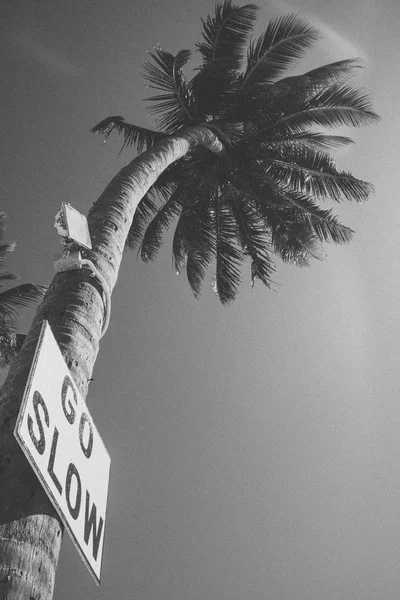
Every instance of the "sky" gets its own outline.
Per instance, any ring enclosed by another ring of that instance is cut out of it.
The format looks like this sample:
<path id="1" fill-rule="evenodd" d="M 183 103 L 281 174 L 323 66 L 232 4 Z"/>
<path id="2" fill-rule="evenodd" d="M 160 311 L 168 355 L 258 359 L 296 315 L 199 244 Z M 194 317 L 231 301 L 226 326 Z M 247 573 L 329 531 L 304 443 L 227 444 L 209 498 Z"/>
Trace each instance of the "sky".
<path id="1" fill-rule="evenodd" d="M 68 535 L 63 536 L 54 600 L 96 599 L 183 600 L 397 600 L 400 592 L 400 411 L 399 326 L 400 265 L 398 183 L 400 125 L 398 69 L 400 6 L 396 0 L 299 0 L 295 3 L 261 1 L 256 35 L 261 33 L 271 18 L 294 11 L 316 25 L 322 37 L 295 72 L 345 58 L 362 56 L 366 67 L 354 82 L 369 91 L 381 122 L 350 133 L 357 143 L 337 157 L 338 166 L 374 184 L 377 191 L 367 203 L 335 206 L 342 220 L 357 232 L 352 244 L 342 247 L 325 246 L 326 258 L 303 270 L 278 263 L 273 292 L 258 283 L 251 290 L 249 272 L 244 275 L 239 297 L 233 305 L 222 307 L 209 281 L 200 300 L 195 300 L 182 273 L 178 278 L 173 270 L 170 234 L 158 260 L 143 265 L 133 253 L 126 253 L 113 296 L 111 324 L 102 342 L 86 402 L 112 459 L 102 581 L 97 589 Z M 0 16 L 0 62 L 2 85 L 0 100 L 0 209 L 7 213 L 8 238 L 19 244 L 9 266 L 24 281 L 48 284 L 61 246 L 52 222 L 62 202 L 68 202 L 85 214 L 115 173 L 134 156 L 129 150 L 118 156 L 120 141 L 92 138 L 88 130 L 107 115 L 122 115 L 129 121 L 151 127 L 154 119 L 145 112 L 146 91 L 141 73 L 147 51 L 157 44 L 172 52 L 191 47 L 199 40 L 201 20 L 215 8 L 212 0 L 156 0 L 150 3 L 121 0 L 3 0 Z"/>

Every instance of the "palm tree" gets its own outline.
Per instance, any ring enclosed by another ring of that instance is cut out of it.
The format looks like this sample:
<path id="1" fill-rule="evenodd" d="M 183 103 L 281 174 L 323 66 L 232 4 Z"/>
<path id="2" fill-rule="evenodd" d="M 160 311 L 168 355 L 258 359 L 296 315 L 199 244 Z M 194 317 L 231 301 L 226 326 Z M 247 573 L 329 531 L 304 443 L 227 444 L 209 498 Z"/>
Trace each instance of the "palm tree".
<path id="1" fill-rule="evenodd" d="M 299 76 L 281 77 L 316 39 L 315 30 L 293 14 L 270 22 L 263 36 L 246 46 L 258 12 L 254 4 L 238 7 L 225 0 L 203 24 L 203 41 L 197 45 L 202 61 L 191 81 L 182 73 L 191 53 L 184 49 L 175 56 L 157 47 L 151 54 L 152 61 L 144 65 L 149 84 L 161 92 L 149 99 L 158 119 L 159 131 L 128 124 L 122 117 L 108 117 L 92 130 L 107 137 L 114 129 L 123 135 L 125 146 L 135 145 L 139 155 L 116 175 L 87 215 L 94 249 L 82 251 L 85 265 L 92 265 L 100 277 L 91 277 L 89 268 L 57 272 L 32 324 L 32 328 L 0 395 L 0 455 L 4 456 L 0 485 L 0 557 L 0 581 L 4 580 L 9 600 L 22 597 L 51 598 L 62 530 L 59 519 L 16 444 L 12 432 L 42 321 L 47 318 L 82 395 L 85 399 L 105 319 L 103 290 L 108 298 L 116 282 L 125 245 L 139 248 L 144 261 L 155 257 L 161 245 L 163 232 L 174 218 L 178 218 L 172 247 L 178 272 L 185 266 L 191 289 L 198 297 L 208 266 L 215 263 L 215 288 L 223 304 L 237 296 L 242 264 L 249 260 L 251 280 L 259 279 L 269 287 L 274 269 L 273 254 L 300 265 L 319 255 L 321 242 L 346 243 L 353 233 L 328 210 L 319 208 L 318 200 L 365 200 L 371 192 L 371 185 L 337 169 L 329 151 L 351 142 L 347 137 L 322 134 L 321 127 L 366 125 L 377 119 L 365 95 L 344 82 L 360 65 L 352 58 L 318 68 Z M 67 252 L 77 251 L 70 245 Z"/>
<path id="2" fill-rule="evenodd" d="M 17 322 L 20 310 L 28 307 L 43 297 L 44 293 L 44 288 L 28 283 L 12 287 L 0 293 L 0 368 L 8 366 L 19 351 L 26 336 L 18 332 L 17 327 Z M 4 242 L 5 228 L 5 213 L 0 211 L 0 287 L 3 287 L 6 282 L 17 279 L 14 275 L 5 270 L 5 266 L 8 254 L 14 250 L 16 246 L 15 243 Z"/>

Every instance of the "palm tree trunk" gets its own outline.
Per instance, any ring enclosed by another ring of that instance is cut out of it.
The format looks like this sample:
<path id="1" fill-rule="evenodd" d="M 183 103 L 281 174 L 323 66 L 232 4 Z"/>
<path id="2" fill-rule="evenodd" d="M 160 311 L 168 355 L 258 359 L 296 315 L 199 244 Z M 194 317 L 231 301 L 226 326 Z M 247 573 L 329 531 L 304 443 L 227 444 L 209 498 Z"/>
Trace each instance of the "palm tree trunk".
<path id="1" fill-rule="evenodd" d="M 0 600 L 48 600 L 52 598 L 57 564 L 63 528 L 60 520 L 14 438 L 13 431 L 43 320 L 48 320 L 68 366 L 83 397 L 86 398 L 90 379 L 98 351 L 104 317 L 104 307 L 101 288 L 88 269 L 57 272 L 35 317 L 21 352 L 11 366 L 9 374 L 0 392 Z M 137 205 L 149 188 L 166 168 L 196 146 L 201 145 L 218 154 L 225 153 L 222 144 L 209 129 L 200 126 L 186 129 L 177 136 L 166 138 L 136 158 L 119 172 L 90 210 L 88 221 L 94 250 L 85 252 L 85 257 L 93 263 L 107 283 L 111 292 L 116 282 L 126 239 Z"/>

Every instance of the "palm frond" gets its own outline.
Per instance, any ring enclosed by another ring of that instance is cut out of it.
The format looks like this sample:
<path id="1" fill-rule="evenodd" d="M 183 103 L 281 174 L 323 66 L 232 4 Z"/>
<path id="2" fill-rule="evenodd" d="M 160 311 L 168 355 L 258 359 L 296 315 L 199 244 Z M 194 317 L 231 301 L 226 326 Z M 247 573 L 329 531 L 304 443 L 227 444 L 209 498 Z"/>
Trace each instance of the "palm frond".
<path id="1" fill-rule="evenodd" d="M 305 195 L 284 189 L 261 173 L 257 173 L 257 169 L 247 174 L 241 174 L 243 188 L 254 203 L 258 213 L 264 220 L 266 229 L 271 233 L 270 244 L 271 250 L 280 256 L 284 262 L 288 262 L 300 266 L 307 266 L 309 258 L 321 258 L 320 241 L 333 241 L 337 243 L 345 243 L 351 239 L 352 230 L 340 224 L 337 219 L 328 211 L 321 210 Z"/>
<path id="2" fill-rule="evenodd" d="M 6 367 L 10 365 L 17 352 L 17 334 L 10 328 L 5 329 L 5 326 L 0 324 L 0 369 L 4 369 Z"/>
<path id="3" fill-rule="evenodd" d="M 338 202 L 343 198 L 359 202 L 367 199 L 373 190 L 373 185 L 356 178 L 348 173 L 337 171 L 331 156 L 325 152 L 303 147 L 304 148 L 291 148 L 287 151 L 277 155 L 268 156 L 268 151 L 260 162 L 266 169 L 266 173 L 279 185 L 296 192 L 303 193 L 322 199 L 331 199 Z"/>
<path id="4" fill-rule="evenodd" d="M 140 201 L 136 209 L 133 219 L 125 244 L 126 247 L 132 250 L 136 248 L 140 245 L 146 226 L 151 217 L 157 212 L 157 205 L 153 200 L 149 191 Z"/>
<path id="5" fill-rule="evenodd" d="M 156 203 L 156 199 L 160 200 L 164 203 L 169 197 L 183 177 L 184 167 L 184 160 L 179 160 L 174 163 L 164 170 L 139 203 L 134 215 L 133 219 L 126 242 L 126 248 L 131 249 L 137 248 L 141 243 L 145 229 L 152 216 L 156 214 L 158 207 Z"/>
<path id="6" fill-rule="evenodd" d="M 202 33 L 204 41 L 196 45 L 203 58 L 204 62 L 208 63 L 212 61 L 223 61 L 228 60 L 232 68 L 237 69 L 239 68 L 244 57 L 244 49 L 255 22 L 258 7 L 252 4 L 249 4 L 241 7 L 233 5 L 230 0 L 226 0 L 221 4 L 217 4 L 214 17 L 209 16 L 206 21 L 202 20 L 203 26 L 203 31 Z"/>
<path id="7" fill-rule="evenodd" d="M 356 59 L 349 59 L 323 66 L 301 75 L 286 77 L 268 85 L 260 85 L 256 87 L 242 88 L 240 94 L 240 110 L 251 121 L 258 116 L 259 123 L 267 123 L 273 120 L 273 112 L 279 117 L 304 109 L 308 100 L 314 98 L 316 94 L 336 84 L 339 88 L 343 80 L 347 78 L 353 70 L 361 67 L 361 63 Z"/>
<path id="8" fill-rule="evenodd" d="M 209 266 L 215 257 L 216 249 L 216 241 L 215 212 L 213 208 L 213 193 L 207 192 L 207 199 L 196 207 L 196 211 L 191 226 L 194 230 L 188 248 L 186 267 L 186 272 L 189 283 L 196 298 L 200 297 L 204 280 Z"/>
<path id="9" fill-rule="evenodd" d="M 187 192 L 184 186 L 179 186 L 159 209 L 147 227 L 144 233 L 141 245 L 141 258 L 146 262 L 152 260 L 156 257 L 163 242 L 163 235 L 173 219 L 179 215 L 187 195 Z"/>
<path id="10" fill-rule="evenodd" d="M 0 368 L 7 367 L 21 347 L 24 336 L 17 333 L 16 323 L 21 310 L 36 302 L 42 298 L 47 288 L 30 284 L 23 284 L 9 289 L 0 293 Z M 7 253 L 14 250 L 16 246 L 15 243 L 9 243 L 3 242 L 3 237 L 5 233 L 5 214 L 0 211 L 0 272 L 0 288 L 4 282 L 17 279 L 14 275 L 4 271 L 4 265 L 7 257 Z"/>
<path id="11" fill-rule="evenodd" d="M 166 202 L 179 183 L 187 181 L 191 179 L 187 168 L 188 158 L 184 158 L 175 162 L 163 171 L 155 182 L 149 189 L 147 193 L 139 203 L 134 215 L 132 224 L 130 228 L 126 242 L 126 248 L 131 249 L 135 249 L 141 244 L 146 227 L 151 218 L 158 212 L 158 206 L 155 199 L 161 200 L 162 203 Z"/>
<path id="12" fill-rule="evenodd" d="M 127 123 L 122 116 L 112 116 L 103 120 L 89 131 L 93 134 L 102 134 L 106 141 L 114 129 L 118 134 L 123 136 L 124 141 L 120 153 L 125 147 L 134 146 L 139 153 L 151 147 L 158 141 L 165 138 L 167 134 Z"/>
<path id="13" fill-rule="evenodd" d="M 4 368 L 10 365 L 15 356 L 18 354 L 27 335 L 16 333 L 15 332 L 12 327 L 5 327 L 4 324 L 0 324 L 0 368 Z"/>
<path id="14" fill-rule="evenodd" d="M 46 288 L 42 286 L 38 286 L 30 283 L 17 286 L 0 293 L 0 317 L 3 321 L 10 320 L 12 321 L 17 319 L 19 315 L 20 309 L 26 308 L 40 300 L 44 295 Z"/>
<path id="15" fill-rule="evenodd" d="M 245 47 L 256 17 L 257 7 L 251 4 L 240 7 L 233 5 L 230 0 L 227 0 L 221 4 L 217 5 L 214 16 L 209 16 L 207 20 L 203 22 L 203 42 L 197 44 L 197 48 L 201 54 L 203 61 L 191 83 L 193 92 L 196 98 L 197 114 L 199 120 L 204 120 L 210 116 L 222 115 L 229 104 L 234 93 L 245 54 Z"/>
<path id="16" fill-rule="evenodd" d="M 323 65 L 305 73 L 301 76 L 316 84 L 324 86 L 339 82 L 353 75 L 354 71 L 362 68 L 363 66 L 361 59 L 357 58 L 350 59 L 346 59 Z"/>
<path id="17" fill-rule="evenodd" d="M 322 150 L 336 149 L 355 143 L 352 139 L 346 136 L 332 135 L 328 135 L 316 132 L 305 131 L 307 132 L 294 133 L 274 138 L 267 136 L 264 143 L 261 138 L 259 140 L 259 144 L 268 148 L 274 148 L 291 149 L 294 147 L 301 147 Z"/>
<path id="18" fill-rule="evenodd" d="M 237 297 L 239 286 L 241 279 L 241 272 L 240 268 L 244 258 L 243 250 L 238 246 L 237 241 L 238 234 L 236 220 L 230 203 L 223 194 L 215 200 L 216 226 L 216 234 L 217 238 L 216 255 L 215 290 L 222 304 L 227 304 L 233 301 Z"/>
<path id="19" fill-rule="evenodd" d="M 178 221 L 174 234 L 173 238 L 172 251 L 176 274 L 179 275 L 187 262 L 187 257 L 188 251 L 185 242 L 185 233 L 184 228 L 185 224 L 185 220 L 180 218 Z"/>
<path id="20" fill-rule="evenodd" d="M 242 194 L 237 190 L 233 184 L 228 184 L 225 193 L 229 195 L 233 214 L 237 225 L 238 237 L 244 253 L 251 257 L 251 280 L 253 285 L 256 278 L 260 279 L 267 287 L 271 287 L 271 278 L 275 268 L 271 255 L 272 250 L 271 245 L 270 233 L 262 216 L 257 209 L 251 197 Z"/>
<path id="21" fill-rule="evenodd" d="M 265 191 L 260 193 L 256 191 L 253 196 L 258 210 L 264 217 L 271 233 L 271 246 L 274 252 L 285 262 L 301 267 L 308 266 L 310 258 L 318 259 L 322 258 L 320 241 L 310 222 L 309 215 L 306 211 L 301 212 L 295 202 L 288 201 L 298 198 L 296 194 L 287 192 L 283 193 L 278 187 L 269 182 L 267 186 L 267 197 Z"/>
<path id="22" fill-rule="evenodd" d="M 338 220 L 337 216 L 333 215 L 331 210 L 324 210 L 320 208 L 307 196 L 299 194 L 285 193 L 283 198 L 300 210 L 296 212 L 300 221 L 306 220 L 311 226 L 316 235 L 321 242 L 331 242 L 339 244 L 344 244 L 350 242 L 354 233 L 352 229 L 341 224 Z"/>
<path id="23" fill-rule="evenodd" d="M 356 127 L 368 125 L 379 120 L 378 116 L 371 108 L 371 104 L 367 94 L 362 91 L 346 85 L 338 84 L 334 84 L 325 88 L 308 101 L 308 109 L 315 110 L 327 108 L 336 109 L 336 113 L 331 112 L 331 117 L 334 126 L 339 125 L 346 125 Z"/>
<path id="24" fill-rule="evenodd" d="M 157 119 L 159 126 L 167 132 L 172 133 L 180 128 L 195 123 L 195 113 L 193 107 L 193 96 L 190 88 L 183 74 L 182 68 L 188 61 L 191 55 L 190 50 L 181 50 L 176 56 L 157 47 L 153 52 L 149 53 L 155 64 L 147 61 L 144 66 L 146 79 L 149 83 L 149 87 L 160 90 L 166 93 L 147 98 L 146 101 L 151 102 L 150 113 L 158 115 Z"/>
<path id="25" fill-rule="evenodd" d="M 215 214 L 212 201 L 216 191 L 209 186 L 203 186 L 188 197 L 177 224 L 173 241 L 173 254 L 177 273 L 179 273 L 186 264 L 186 272 L 189 283 L 196 298 L 199 297 L 207 268 L 215 255 Z"/>
<path id="26" fill-rule="evenodd" d="M 257 40 L 251 43 L 249 49 L 247 57 L 247 67 L 241 83 L 241 88 L 263 84 L 271 83 L 295 61 L 301 57 L 306 49 L 312 45 L 318 37 L 314 28 L 303 21 L 294 14 L 290 14 L 271 21 L 263 35 Z"/>
<path id="27" fill-rule="evenodd" d="M 344 60 L 324 65 L 300 75 L 286 77 L 279 80 L 274 84 L 274 93 L 281 95 L 285 93 L 293 97 L 296 96 L 300 97 L 309 96 L 325 87 L 333 84 L 337 84 L 350 77 L 356 69 L 362 68 L 362 64 L 359 59 L 346 59 Z"/>
<path id="28" fill-rule="evenodd" d="M 277 114 L 271 118 L 271 123 L 259 131 L 256 135 L 262 135 L 268 132 L 272 135 L 276 135 L 280 133 L 300 133 L 313 126 L 324 127 L 330 127 L 347 126 L 358 127 L 370 124 L 379 120 L 378 115 L 372 111 L 370 102 L 367 95 L 361 91 L 345 85 L 334 84 L 319 92 L 304 103 L 304 105 L 287 114 L 281 115 Z"/>
<path id="29" fill-rule="evenodd" d="M 277 227 L 272 233 L 272 241 L 275 251 L 284 262 L 301 267 L 309 266 L 309 258 L 321 259 L 321 248 L 317 238 L 311 226 L 308 226 L 303 223 L 292 222 L 288 222 Z"/>

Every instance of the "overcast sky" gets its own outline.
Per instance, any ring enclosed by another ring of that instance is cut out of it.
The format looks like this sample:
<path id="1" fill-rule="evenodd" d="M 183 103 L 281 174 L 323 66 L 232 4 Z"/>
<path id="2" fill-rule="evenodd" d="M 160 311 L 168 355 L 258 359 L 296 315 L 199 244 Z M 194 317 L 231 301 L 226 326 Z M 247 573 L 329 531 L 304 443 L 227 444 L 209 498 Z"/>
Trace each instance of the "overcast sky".
<path id="1" fill-rule="evenodd" d="M 250 274 L 245 274 L 238 301 L 224 309 L 208 283 L 199 302 L 194 299 L 184 276 L 174 275 L 170 236 L 158 261 L 141 265 L 134 253 L 126 253 L 113 299 L 111 324 L 101 346 L 87 402 L 112 459 L 108 515 L 101 587 L 97 589 L 67 534 L 62 547 L 54 600 L 117 600 L 397 600 L 400 593 L 400 420 L 399 383 L 400 260 L 398 179 L 400 130 L 398 69 L 400 10 L 397 0 L 300 0 L 294 5 L 287 2 L 260 3 L 259 34 L 271 18 L 295 10 L 319 28 L 323 38 L 299 69 L 360 55 L 367 65 L 356 83 L 369 90 L 382 122 L 351 133 L 357 143 L 337 158 L 340 167 L 374 183 L 377 191 L 368 203 L 338 206 L 342 220 L 357 232 L 351 246 L 326 248 L 327 258 L 305 270 L 278 265 L 273 293 L 260 284 L 250 290 Z M 62 250 L 52 221 L 63 200 L 85 214 L 112 176 L 131 158 L 128 151 L 117 157 L 121 142 L 90 137 L 89 129 L 106 116 L 120 114 L 136 124 L 153 125 L 142 102 L 146 92 L 140 72 L 148 50 L 158 43 L 170 52 L 193 47 L 199 38 L 200 20 L 213 10 L 213 0 L 157 0 L 150 2 L 91 0 L 3 0 L 1 11 L 0 209 L 7 212 L 8 237 L 19 244 L 10 266 L 22 279 L 48 285 L 53 273 L 52 260 Z"/>

